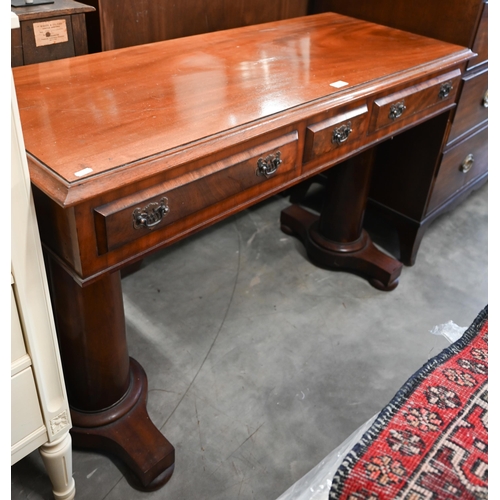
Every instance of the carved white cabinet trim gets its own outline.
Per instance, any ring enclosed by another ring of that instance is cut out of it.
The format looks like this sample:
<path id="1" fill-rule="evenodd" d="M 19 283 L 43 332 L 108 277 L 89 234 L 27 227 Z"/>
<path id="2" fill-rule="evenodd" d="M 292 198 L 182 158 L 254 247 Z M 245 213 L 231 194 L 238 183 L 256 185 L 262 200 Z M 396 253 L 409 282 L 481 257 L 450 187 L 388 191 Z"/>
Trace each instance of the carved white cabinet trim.
<path id="1" fill-rule="evenodd" d="M 58 500 L 72 500 L 75 496 L 75 484 L 72 476 L 71 443 L 70 433 L 71 421 L 58 347 L 33 200 L 14 83 L 11 75 L 11 317 L 11 465 L 38 448 L 52 483 L 54 496 Z M 19 27 L 17 16 L 11 12 L 11 28 Z"/>

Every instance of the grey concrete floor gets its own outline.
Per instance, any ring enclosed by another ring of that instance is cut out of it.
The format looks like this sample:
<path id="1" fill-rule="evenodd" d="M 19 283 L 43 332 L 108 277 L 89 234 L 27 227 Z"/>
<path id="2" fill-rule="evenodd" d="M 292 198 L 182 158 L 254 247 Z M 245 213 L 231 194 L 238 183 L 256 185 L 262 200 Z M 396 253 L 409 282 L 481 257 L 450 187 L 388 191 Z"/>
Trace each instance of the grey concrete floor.
<path id="1" fill-rule="evenodd" d="M 468 326 L 488 301 L 487 226 L 487 186 L 482 187 L 455 210 L 438 218 L 427 230 L 414 266 L 403 268 L 399 286 L 392 292 L 377 291 L 361 278 L 350 274 L 319 269 L 309 262 L 299 241 L 279 231 L 279 211 L 289 205 L 285 197 L 275 197 L 146 259 L 138 271 L 122 279 L 130 355 L 140 362 L 149 376 L 149 416 L 176 448 L 176 469 L 169 483 L 152 494 L 133 490 L 120 463 L 109 456 L 74 450 L 73 468 L 78 500 L 119 500 L 138 499 L 275 500 L 390 400 L 401 385 L 427 360 L 449 344 L 443 337 L 430 334 L 431 328 L 451 320 L 460 326 Z M 11 499 L 51 499 L 51 487 L 36 451 L 11 468 Z M 383 242 L 392 253 L 396 252 L 394 234 L 369 219 L 375 241 Z"/>

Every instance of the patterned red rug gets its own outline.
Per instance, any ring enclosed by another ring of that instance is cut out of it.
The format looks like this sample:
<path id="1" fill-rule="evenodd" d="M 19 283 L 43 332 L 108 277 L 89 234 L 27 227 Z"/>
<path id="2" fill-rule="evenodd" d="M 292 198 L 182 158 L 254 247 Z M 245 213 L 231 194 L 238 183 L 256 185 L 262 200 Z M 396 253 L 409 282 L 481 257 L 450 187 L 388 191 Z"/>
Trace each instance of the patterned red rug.
<path id="1" fill-rule="evenodd" d="M 411 377 L 379 415 L 374 423 L 348 454 L 334 476 L 330 492 L 330 500 L 385 500 L 404 499 L 411 500 L 486 499 L 488 495 L 488 323 L 487 305 L 462 337 L 423 366 L 415 375 Z"/>

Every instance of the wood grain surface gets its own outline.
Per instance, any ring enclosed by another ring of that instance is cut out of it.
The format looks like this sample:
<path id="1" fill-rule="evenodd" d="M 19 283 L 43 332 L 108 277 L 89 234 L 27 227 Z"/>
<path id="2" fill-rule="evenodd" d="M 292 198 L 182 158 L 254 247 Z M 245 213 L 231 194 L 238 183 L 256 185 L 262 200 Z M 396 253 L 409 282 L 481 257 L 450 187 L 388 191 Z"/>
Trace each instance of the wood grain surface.
<path id="1" fill-rule="evenodd" d="M 265 119 L 329 96 L 355 95 L 356 88 L 365 93 L 382 89 L 389 77 L 395 81 L 413 76 L 404 72 L 431 62 L 439 66 L 439 59 L 464 58 L 464 48 L 334 14 L 326 14 L 242 28 L 237 31 L 218 32 L 134 47 L 13 69 L 27 151 L 66 183 L 78 183 L 84 177 L 101 174 L 150 156 L 177 148 L 243 125 Z M 347 86 L 337 89 L 329 85 L 339 81 L 347 82 Z"/>

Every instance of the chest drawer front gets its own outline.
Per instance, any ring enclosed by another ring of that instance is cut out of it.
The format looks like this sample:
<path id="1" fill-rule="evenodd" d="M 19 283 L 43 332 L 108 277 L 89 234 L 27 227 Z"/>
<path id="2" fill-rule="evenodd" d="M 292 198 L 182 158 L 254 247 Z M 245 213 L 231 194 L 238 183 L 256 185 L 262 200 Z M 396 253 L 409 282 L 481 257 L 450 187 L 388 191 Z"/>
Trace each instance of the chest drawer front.
<path id="1" fill-rule="evenodd" d="M 386 127 L 402 122 L 406 119 L 428 108 L 441 105 L 445 106 L 454 101 L 460 81 L 460 71 L 456 70 L 413 86 L 407 88 L 395 93 L 375 100 L 373 104 L 372 116 L 370 122 L 370 132 L 375 132 Z"/>
<path id="2" fill-rule="evenodd" d="M 487 172 L 488 166 L 488 153 L 487 142 L 488 128 L 486 127 L 473 135 L 468 139 L 447 151 L 443 156 L 440 168 L 436 179 L 434 185 L 431 197 L 427 210 L 427 215 L 441 205 L 455 193 L 477 178 Z"/>
<path id="3" fill-rule="evenodd" d="M 238 203 L 255 195 L 244 191 L 260 185 L 264 190 L 275 187 L 286 174 L 293 173 L 297 166 L 298 133 L 294 131 L 271 141 L 248 149 L 179 177 L 159 184 L 153 187 L 93 209 L 98 247 L 98 252 L 102 254 L 168 226 L 173 223 L 238 194 Z"/>
<path id="4" fill-rule="evenodd" d="M 347 111 L 308 126 L 306 132 L 304 151 L 304 164 L 325 155 L 334 157 L 336 153 L 340 154 L 355 141 L 365 135 L 368 122 L 368 107 L 364 105 L 353 110 Z"/>
<path id="5" fill-rule="evenodd" d="M 470 130 L 488 119 L 488 71 L 484 71 L 478 74 L 467 76 L 463 79 L 463 86 L 453 123 L 448 140 L 448 143 L 455 141 Z"/>

